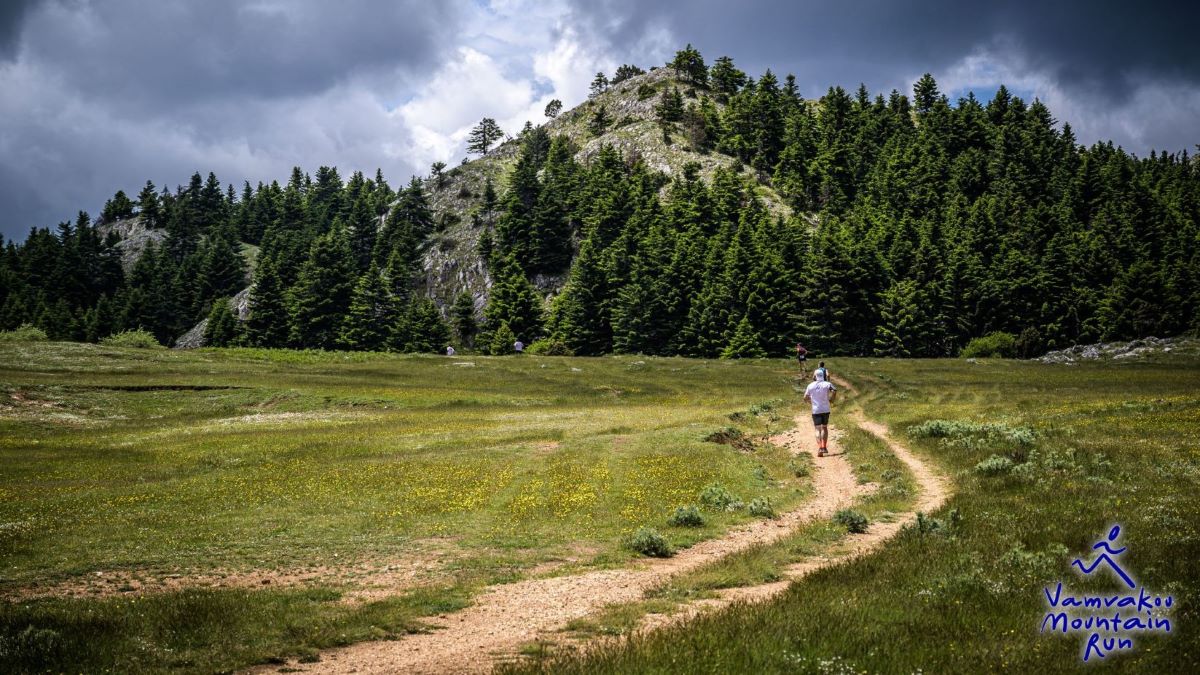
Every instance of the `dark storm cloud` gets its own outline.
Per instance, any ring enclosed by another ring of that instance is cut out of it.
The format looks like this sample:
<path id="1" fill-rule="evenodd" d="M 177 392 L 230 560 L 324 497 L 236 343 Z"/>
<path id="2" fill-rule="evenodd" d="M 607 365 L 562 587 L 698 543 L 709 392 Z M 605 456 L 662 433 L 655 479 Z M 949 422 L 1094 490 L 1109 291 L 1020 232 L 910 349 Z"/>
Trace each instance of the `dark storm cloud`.
<path id="1" fill-rule="evenodd" d="M 56 70 L 83 96 L 100 96 L 134 107 L 153 106 L 158 113 L 165 107 L 222 99 L 298 96 L 323 91 L 350 75 L 398 68 L 407 73 L 417 73 L 435 63 L 448 30 L 454 26 L 455 4 L 411 0 L 395 2 L 310 2 L 168 1 L 106 0 L 102 3 L 46 2 L 26 20 L 23 58 Z"/>
<path id="2" fill-rule="evenodd" d="M 605 0 L 561 6 L 574 0 L 505 0 L 494 7 L 483 0 L 207 0 L 0 0 L 0 234 L 10 237 L 72 217 L 81 207 L 94 213 L 117 188 L 136 192 L 148 177 L 160 186 L 186 183 L 192 171 L 214 171 L 225 182 L 285 179 L 290 168 L 336 164 L 344 173 L 381 167 L 394 183 L 429 167 L 428 147 L 453 148 L 453 129 L 390 110 L 422 95 L 421 116 L 477 119 L 500 104 L 519 109 L 525 87 L 471 71 L 480 68 L 520 78 L 536 55 L 545 71 L 574 79 L 580 49 L 591 73 L 599 63 L 659 63 L 685 42 L 692 41 L 709 60 L 726 53 L 753 76 L 768 68 L 797 75 L 804 96 L 820 96 L 829 85 L 908 90 L 914 78 L 929 70 L 952 95 L 967 86 L 990 91 L 1000 82 L 1045 99 L 1058 119 L 1071 122 L 1081 142 L 1110 139 L 1141 155 L 1153 148 L 1185 149 L 1200 141 L 1200 54 L 1192 34 L 1200 19 L 1198 3 L 964 2 L 701 0 Z M 474 73 L 487 91 L 454 97 Z M 543 93 L 550 80 L 544 76 L 527 89 Z"/>
<path id="3" fill-rule="evenodd" d="M 0 235 L 21 237 L 32 226 L 50 226 L 84 208 L 94 215 L 117 188 L 135 192 L 149 177 L 160 186 L 184 183 L 193 171 L 214 171 L 226 182 L 284 179 L 290 165 L 342 164 L 343 170 L 383 168 L 396 180 L 403 180 L 418 168 L 383 151 L 384 144 L 404 141 L 403 133 L 386 118 L 386 105 L 374 96 L 395 98 L 422 81 L 445 60 L 470 5 L 463 1 L 429 3 L 418 0 L 350 0 L 336 3 L 317 0 L 154 0 L 43 0 L 39 2 L 2 1 L 0 8 L 0 180 Z"/>
<path id="4" fill-rule="evenodd" d="M 900 76 L 943 69 L 979 49 L 990 49 L 1020 60 L 1024 66 L 1052 75 L 1063 86 L 1117 99 L 1127 96 L 1146 80 L 1200 82 L 1200 50 L 1195 48 L 1195 26 L 1200 24 L 1200 4 L 1172 2 L 1043 2 L 1031 0 L 979 3 L 945 0 L 917 3 L 871 0 L 859 2 L 788 2 L 755 0 L 733 3 L 717 0 L 648 3 L 637 0 L 606 0 L 596 3 L 578 3 L 577 12 L 618 46 L 634 46 L 647 26 L 665 26 L 679 39 L 695 43 L 710 58 L 726 53 L 756 71 L 770 66 L 794 71 L 801 80 L 853 86 L 860 81 L 884 85 Z"/>
<path id="5" fill-rule="evenodd" d="M 0 6 L 0 60 L 11 58 L 17 48 L 19 35 L 23 20 L 28 10 L 35 4 L 35 0 L 5 0 Z"/>

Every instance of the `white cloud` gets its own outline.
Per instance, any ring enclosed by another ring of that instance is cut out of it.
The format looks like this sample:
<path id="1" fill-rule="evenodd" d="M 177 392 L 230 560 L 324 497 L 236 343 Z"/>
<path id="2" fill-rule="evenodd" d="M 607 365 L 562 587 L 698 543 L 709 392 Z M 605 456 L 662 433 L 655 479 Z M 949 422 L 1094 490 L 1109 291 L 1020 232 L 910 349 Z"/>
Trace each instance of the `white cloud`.
<path id="1" fill-rule="evenodd" d="M 470 128 L 485 116 L 496 118 L 509 133 L 514 132 L 511 116 L 526 107 L 533 94 L 532 83 L 526 78 L 507 78 L 498 63 L 489 56 L 470 47 L 459 47 L 456 58 L 441 68 L 432 79 L 421 87 L 417 96 L 399 108 L 397 113 L 413 134 L 412 154 L 424 165 L 433 160 L 450 160 L 460 152 Z"/>
<path id="2" fill-rule="evenodd" d="M 422 166 L 436 160 L 452 162 L 465 155 L 465 140 L 470 130 L 482 117 L 493 117 L 509 134 L 516 134 L 526 121 L 541 123 L 546 103 L 557 97 L 569 108 L 585 100 L 591 80 L 599 70 L 612 75 L 618 62 L 609 55 L 606 49 L 569 22 L 568 7 L 562 3 L 534 3 L 523 0 L 496 0 L 470 23 L 455 59 L 446 64 L 419 88 L 416 96 L 398 109 L 414 139 L 410 152 Z"/>

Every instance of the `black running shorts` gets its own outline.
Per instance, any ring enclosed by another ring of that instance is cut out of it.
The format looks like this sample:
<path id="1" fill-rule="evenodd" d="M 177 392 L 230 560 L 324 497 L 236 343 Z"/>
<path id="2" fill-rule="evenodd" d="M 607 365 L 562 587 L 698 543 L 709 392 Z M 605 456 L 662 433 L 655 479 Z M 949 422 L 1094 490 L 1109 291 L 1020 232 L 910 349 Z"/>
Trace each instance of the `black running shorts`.
<path id="1" fill-rule="evenodd" d="M 827 413 L 814 414 L 812 415 L 814 426 L 828 425 L 830 413 L 826 412 Z"/>

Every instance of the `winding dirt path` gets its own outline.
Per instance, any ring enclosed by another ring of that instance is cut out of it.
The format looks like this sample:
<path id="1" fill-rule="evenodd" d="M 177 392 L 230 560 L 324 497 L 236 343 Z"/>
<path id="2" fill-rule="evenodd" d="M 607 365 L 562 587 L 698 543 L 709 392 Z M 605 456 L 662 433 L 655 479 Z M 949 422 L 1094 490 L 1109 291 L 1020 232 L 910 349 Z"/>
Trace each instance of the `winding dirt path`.
<path id="1" fill-rule="evenodd" d="M 610 604 L 642 600 L 646 592 L 672 577 L 756 544 L 775 542 L 810 520 L 827 518 L 875 487 L 859 485 L 834 432 L 830 435 L 831 455 L 817 460 L 813 480 L 815 495 L 803 506 L 772 520 L 758 521 L 731 531 L 719 538 L 698 543 L 668 559 L 642 561 L 632 567 L 526 581 L 489 587 L 467 609 L 429 621 L 433 632 L 406 636 L 397 641 L 361 643 L 323 652 L 318 664 L 288 664 L 293 668 L 325 673 L 430 673 L 490 671 L 497 656 L 511 655 L 517 648 L 545 634 L 563 629 L 569 621 L 586 616 Z M 651 629 L 664 623 L 685 620 L 696 613 L 735 602 L 764 600 L 783 590 L 793 580 L 812 571 L 869 552 L 894 535 L 912 514 L 904 514 L 893 522 L 872 524 L 868 533 L 851 537 L 838 555 L 811 559 L 788 568 L 788 581 L 727 591 L 718 598 L 692 603 L 669 617 L 654 614 L 641 629 Z M 928 511 L 938 508 L 948 496 L 947 481 L 889 437 L 886 428 L 858 414 L 850 415 L 855 424 L 884 439 L 900 459 L 912 470 L 921 491 L 916 509 Z M 806 415 L 796 429 L 772 438 L 797 453 L 815 453 Z M 279 666 L 261 666 L 249 672 L 274 672 Z"/>

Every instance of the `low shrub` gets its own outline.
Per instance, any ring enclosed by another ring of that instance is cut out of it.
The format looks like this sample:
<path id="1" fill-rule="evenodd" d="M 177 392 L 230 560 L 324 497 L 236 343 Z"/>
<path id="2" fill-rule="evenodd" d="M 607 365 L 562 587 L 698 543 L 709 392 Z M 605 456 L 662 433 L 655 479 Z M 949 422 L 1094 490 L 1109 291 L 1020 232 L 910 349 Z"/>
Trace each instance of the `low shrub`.
<path id="1" fill-rule="evenodd" d="M 561 341 L 545 339 L 539 339 L 530 344 L 525 350 L 527 354 L 546 356 L 573 356 L 574 352 Z"/>
<path id="2" fill-rule="evenodd" d="M 1051 544 L 1041 551 L 1029 551 L 1019 545 L 1009 550 L 1000 560 L 1001 566 L 1013 582 L 1020 584 L 1039 584 L 1053 579 L 1063 567 L 1069 554 L 1067 548 L 1061 544 Z"/>
<path id="3" fill-rule="evenodd" d="M 137 348 L 158 349 L 163 348 L 154 335 L 147 331 L 141 328 L 134 330 L 129 330 L 114 334 L 102 339 L 101 344 L 107 346 Z"/>
<path id="4" fill-rule="evenodd" d="M 859 512 L 851 509 L 842 509 L 837 512 L 834 517 L 835 522 L 843 526 L 851 533 L 863 533 L 867 531 L 868 524 L 868 520 L 866 516 Z"/>
<path id="5" fill-rule="evenodd" d="M 1001 442 L 1024 447 L 1032 446 L 1039 434 L 1030 427 L 1015 427 L 1002 423 L 976 423 L 967 421 L 947 420 L 938 419 L 925 422 L 908 428 L 908 433 L 914 437 L 933 438 L 942 438 L 949 445 L 975 451 L 987 443 Z"/>
<path id="6" fill-rule="evenodd" d="M 637 530 L 627 542 L 629 548 L 643 555 L 651 557 L 670 557 L 673 553 L 670 546 L 664 537 L 652 528 L 642 527 Z"/>
<path id="7" fill-rule="evenodd" d="M 730 506 L 738 502 L 738 498 L 734 495 L 722 485 L 718 483 L 714 483 L 707 486 L 702 490 L 699 496 L 699 500 L 702 505 L 709 508 L 717 510 L 725 510 Z"/>
<path id="8" fill-rule="evenodd" d="M 988 458 L 976 464 L 974 468 L 975 472 L 981 475 L 991 477 L 996 476 L 1005 475 L 1011 472 L 1014 466 L 1014 462 L 1007 457 L 998 455 L 993 455 Z"/>
<path id="9" fill-rule="evenodd" d="M 30 624 L 22 630 L 8 635 L 0 635 L 0 661 L 7 663 L 17 672 L 38 672 L 50 670 L 52 666 L 61 660 L 64 655 L 65 644 L 60 633 L 52 629 L 38 628 Z"/>
<path id="10" fill-rule="evenodd" d="M 679 527 L 700 527 L 705 525 L 705 519 L 697 506 L 693 505 L 677 507 L 668 520 L 669 525 Z"/>
<path id="11" fill-rule="evenodd" d="M 47 334 L 41 329 L 29 324 L 24 324 L 15 329 L 6 331 L 0 331 L 0 342 L 44 342 L 48 340 Z"/>
<path id="12" fill-rule="evenodd" d="M 914 527 L 921 536 L 933 534 L 951 536 L 957 531 L 962 522 L 962 517 L 958 509 L 951 509 L 944 521 L 927 515 L 919 510 Z"/>
<path id="13" fill-rule="evenodd" d="M 806 477 L 810 475 L 810 468 L 807 463 L 795 460 L 790 460 L 788 466 L 790 472 L 797 478 Z"/>
<path id="14" fill-rule="evenodd" d="M 754 498 L 749 505 L 748 510 L 751 516 L 766 518 L 776 518 L 776 513 L 771 504 L 769 499 L 765 497 Z"/>
<path id="15" fill-rule="evenodd" d="M 983 358 L 987 357 L 1000 358 L 1012 358 L 1016 352 L 1016 339 L 1012 334 L 1000 331 L 972 339 L 960 352 L 960 358 Z"/>

